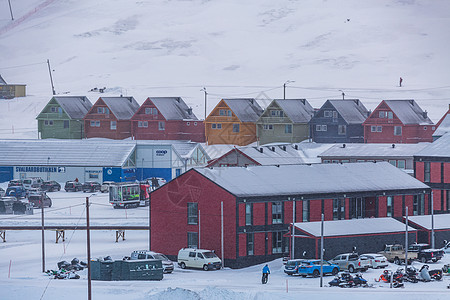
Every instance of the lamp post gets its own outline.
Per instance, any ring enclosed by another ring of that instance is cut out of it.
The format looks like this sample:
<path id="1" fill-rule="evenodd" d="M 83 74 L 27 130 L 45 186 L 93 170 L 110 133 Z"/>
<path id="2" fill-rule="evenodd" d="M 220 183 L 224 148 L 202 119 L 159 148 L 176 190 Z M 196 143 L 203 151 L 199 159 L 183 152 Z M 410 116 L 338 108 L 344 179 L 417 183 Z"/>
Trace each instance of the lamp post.
<path id="1" fill-rule="evenodd" d="M 10 0 L 8 0 L 10 11 L 12 21 L 13 19 L 14 21 L 13 13 Z"/>
<path id="2" fill-rule="evenodd" d="M 47 181 L 51 180 L 50 179 L 50 174 L 49 163 L 50 157 L 48 157 L 47 160 Z"/>
<path id="3" fill-rule="evenodd" d="M 204 93 L 204 104 L 205 102 L 204 109 L 204 120 L 206 120 L 207 114 L 207 93 L 208 95 L 206 88 L 207 87 L 203 87 L 200 91 L 203 91 Z"/>
<path id="4" fill-rule="evenodd" d="M 287 84 L 295 82 L 296 81 L 287 80 L 283 85 L 283 99 L 286 99 L 286 86 Z"/>

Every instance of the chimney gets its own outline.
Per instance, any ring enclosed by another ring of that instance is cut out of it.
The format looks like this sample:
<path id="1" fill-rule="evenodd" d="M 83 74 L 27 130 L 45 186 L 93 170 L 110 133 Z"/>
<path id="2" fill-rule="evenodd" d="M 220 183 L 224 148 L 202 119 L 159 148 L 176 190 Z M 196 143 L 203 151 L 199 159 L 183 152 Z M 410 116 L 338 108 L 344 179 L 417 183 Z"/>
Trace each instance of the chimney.
<path id="1" fill-rule="evenodd" d="M 355 99 L 354 101 L 358 106 L 359 104 L 359 99 Z"/>
<path id="2" fill-rule="evenodd" d="M 409 102 L 413 107 L 414 105 L 414 100 L 409 100 Z"/>
<path id="3" fill-rule="evenodd" d="M 305 106 L 306 99 L 301 99 L 301 101 Z"/>
<path id="4" fill-rule="evenodd" d="M 187 109 L 188 116 L 189 115 L 193 114 L 192 113 L 192 108 L 191 107 Z"/>
<path id="5" fill-rule="evenodd" d="M 263 153 L 263 148 L 262 147 L 259 149 L 260 153 Z"/>
<path id="6" fill-rule="evenodd" d="M 423 118 L 426 119 L 427 117 L 427 113 L 426 109 L 423 113 Z"/>
<path id="7" fill-rule="evenodd" d="M 367 117 L 369 117 L 371 115 L 372 111 L 370 109 L 367 113 Z"/>
<path id="8" fill-rule="evenodd" d="M 286 146 L 282 146 L 282 150 L 285 151 L 286 151 Z"/>
<path id="9" fill-rule="evenodd" d="M 273 146 L 269 148 L 271 149 L 270 150 L 274 152 L 275 152 L 275 147 Z"/>
<path id="10" fill-rule="evenodd" d="M 180 97 L 176 97 L 175 99 L 179 104 L 181 100 L 181 98 Z"/>

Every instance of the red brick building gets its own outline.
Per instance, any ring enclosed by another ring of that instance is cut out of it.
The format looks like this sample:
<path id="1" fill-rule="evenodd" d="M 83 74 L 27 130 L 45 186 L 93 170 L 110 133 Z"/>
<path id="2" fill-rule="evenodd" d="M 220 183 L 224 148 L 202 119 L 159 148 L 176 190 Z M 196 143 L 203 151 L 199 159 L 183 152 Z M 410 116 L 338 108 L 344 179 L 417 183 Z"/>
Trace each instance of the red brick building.
<path id="1" fill-rule="evenodd" d="M 85 138 L 92 138 L 96 137 L 114 139 L 120 140 L 131 137 L 131 118 L 139 108 L 139 105 L 133 97 L 100 97 L 94 105 L 93 105 L 84 118 Z"/>
<path id="2" fill-rule="evenodd" d="M 180 97 L 153 97 L 147 99 L 141 106 L 131 119 L 132 127 L 132 134 L 135 139 L 140 140 L 190 140 L 196 142 L 205 142 L 205 130 L 203 121 L 199 121 L 192 111 Z"/>
<path id="3" fill-rule="evenodd" d="M 429 210 L 429 187 L 386 162 L 378 163 L 332 164 L 236 167 L 192 169 L 151 193 L 151 249 L 164 253 L 174 259 L 181 247 L 196 247 L 215 250 L 219 257 L 224 257 L 225 266 L 237 268 L 255 264 L 281 257 L 289 253 L 289 227 L 292 222 L 305 222 L 320 221 L 323 212 L 326 220 L 338 220 L 358 218 L 385 217 L 401 217 L 408 205 L 410 214 L 427 214 Z M 224 245 L 224 254 L 221 250 L 221 203 L 223 203 Z M 380 245 L 374 245 L 377 250 Z"/>
<path id="4" fill-rule="evenodd" d="M 383 100 L 366 120 L 363 124 L 364 128 L 364 137 L 365 143 L 409 143 L 432 142 L 432 135 L 435 129 L 433 122 L 428 118 L 426 110 L 425 113 L 414 100 Z"/>
<path id="5" fill-rule="evenodd" d="M 433 194 L 434 211 L 439 213 L 450 212 L 450 135 L 448 132 L 414 156 L 414 172 L 415 178 L 423 182 L 432 188 Z"/>

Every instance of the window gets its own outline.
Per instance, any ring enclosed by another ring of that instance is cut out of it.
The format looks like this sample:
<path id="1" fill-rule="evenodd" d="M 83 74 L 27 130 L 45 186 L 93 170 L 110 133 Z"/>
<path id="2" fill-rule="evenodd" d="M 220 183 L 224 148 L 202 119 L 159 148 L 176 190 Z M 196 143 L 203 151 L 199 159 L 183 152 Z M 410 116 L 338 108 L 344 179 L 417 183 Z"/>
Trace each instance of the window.
<path id="1" fill-rule="evenodd" d="M 222 109 L 219 110 L 219 115 L 221 116 L 225 116 L 226 114 L 226 110 Z"/>
<path id="2" fill-rule="evenodd" d="M 344 199 L 333 199 L 333 220 L 338 220 L 345 219 L 345 210 Z"/>
<path id="3" fill-rule="evenodd" d="M 92 120 L 94 121 L 90 121 L 90 126 L 93 127 L 100 127 L 100 121 L 96 121 Z"/>
<path id="4" fill-rule="evenodd" d="M 190 126 L 190 122 L 186 122 L 186 125 L 189 126 Z"/>
<path id="5" fill-rule="evenodd" d="M 388 196 L 387 199 L 387 217 L 392 217 L 393 215 L 393 203 L 392 196 Z"/>
<path id="6" fill-rule="evenodd" d="M 161 131 L 165 130 L 165 122 L 161 121 L 159 122 L 158 123 L 158 129 Z"/>
<path id="7" fill-rule="evenodd" d="M 371 132 L 382 132 L 382 126 L 371 126 Z"/>
<path id="8" fill-rule="evenodd" d="M 305 200 L 307 201 L 303 201 L 302 206 L 302 221 L 304 222 L 308 222 L 309 220 L 309 201 Z"/>
<path id="9" fill-rule="evenodd" d="M 396 166 L 396 160 L 390 160 L 388 161 L 391 165 Z"/>
<path id="10" fill-rule="evenodd" d="M 341 135 L 346 135 L 346 125 L 338 125 L 338 134 Z"/>
<path id="11" fill-rule="evenodd" d="M 400 126 L 395 126 L 394 129 L 394 135 L 399 136 L 403 135 L 402 134 L 402 127 Z"/>
<path id="12" fill-rule="evenodd" d="M 247 233 L 247 255 L 254 255 L 254 234 L 252 233 Z"/>
<path id="13" fill-rule="evenodd" d="M 331 160 L 323 160 L 323 163 L 331 163 Z"/>
<path id="14" fill-rule="evenodd" d="M 97 113 L 100 114 L 109 114 L 109 109 L 106 107 L 97 107 Z"/>
<path id="15" fill-rule="evenodd" d="M 423 130 L 427 130 L 427 126 L 425 126 L 424 125 Z"/>
<path id="16" fill-rule="evenodd" d="M 52 113 L 56 113 L 57 111 L 57 107 L 51 107 L 50 109 Z"/>
<path id="17" fill-rule="evenodd" d="M 232 114 L 231 110 L 228 110 L 227 112 L 228 116 L 230 116 L 231 118 Z"/>
<path id="18" fill-rule="evenodd" d="M 418 195 L 414 195 L 413 204 L 413 215 L 415 216 L 419 214 L 419 199 Z"/>
<path id="19" fill-rule="evenodd" d="M 349 204 L 350 214 L 350 218 L 354 219 L 355 218 L 363 218 L 364 216 L 363 211 L 364 213 L 364 202 L 362 197 L 357 197 L 355 198 L 350 198 Z"/>
<path id="20" fill-rule="evenodd" d="M 332 115 L 333 117 L 333 119 L 337 119 L 338 118 L 338 114 L 337 111 L 333 111 Z"/>
<path id="21" fill-rule="evenodd" d="M 188 202 L 187 204 L 188 214 L 188 224 L 190 224 L 194 225 L 198 224 L 198 203 L 192 203 Z"/>
<path id="22" fill-rule="evenodd" d="M 450 211 L 450 190 L 446 190 L 445 192 L 446 194 L 446 199 L 447 211 Z"/>
<path id="23" fill-rule="evenodd" d="M 252 225 L 253 217 L 253 209 L 252 204 L 248 203 L 246 203 L 245 206 L 245 225 Z"/>
<path id="24" fill-rule="evenodd" d="M 64 120 L 63 123 L 63 128 L 65 129 L 69 128 L 69 121 L 68 120 Z"/>
<path id="25" fill-rule="evenodd" d="M 217 123 L 216 125 L 216 123 L 212 123 L 211 126 L 212 129 L 221 129 L 222 128 L 222 124 L 221 123 Z"/>
<path id="26" fill-rule="evenodd" d="M 285 133 L 292 133 L 292 125 L 290 124 L 286 124 L 285 127 Z"/>
<path id="27" fill-rule="evenodd" d="M 240 129 L 239 126 L 239 124 L 233 124 L 233 132 L 238 133 Z"/>
<path id="28" fill-rule="evenodd" d="M 387 112 L 385 111 L 379 111 L 379 118 L 386 118 L 387 116 Z"/>
<path id="29" fill-rule="evenodd" d="M 398 160 L 397 163 L 397 167 L 401 169 L 405 169 L 406 166 L 404 165 L 406 164 L 405 160 Z"/>
<path id="30" fill-rule="evenodd" d="M 263 127 L 264 130 L 273 130 L 273 125 L 271 124 L 264 124 Z"/>
<path id="31" fill-rule="evenodd" d="M 282 222 L 282 202 L 273 202 L 272 205 L 272 224 L 281 224 Z"/>
<path id="32" fill-rule="evenodd" d="M 188 232 L 188 248 L 198 248 L 198 233 L 196 232 Z M 190 252 L 189 255 L 191 257 L 195 257 L 195 252 Z M 191 255 L 192 253 L 193 255 L 193 256 Z"/>
<path id="33" fill-rule="evenodd" d="M 154 108 L 149 107 L 145 108 L 145 114 L 150 115 L 157 115 L 158 113 L 157 109 L 155 108 Z"/>
<path id="34" fill-rule="evenodd" d="M 138 127 L 139 127 L 143 128 L 141 127 L 147 128 L 148 126 L 148 121 L 138 121 Z"/>
<path id="35" fill-rule="evenodd" d="M 430 182 L 430 162 L 424 162 L 424 182 Z"/>
<path id="36" fill-rule="evenodd" d="M 271 116 L 274 117 L 284 117 L 284 112 L 280 110 L 271 110 Z"/>
<path id="37" fill-rule="evenodd" d="M 392 111 L 388 111 L 388 117 L 387 115 L 388 119 L 393 119 L 393 112 Z"/>
<path id="38" fill-rule="evenodd" d="M 324 113 L 324 117 L 332 117 L 332 111 L 325 110 Z"/>
<path id="39" fill-rule="evenodd" d="M 282 232 L 273 232 L 272 235 L 272 253 L 282 253 Z"/>
<path id="40" fill-rule="evenodd" d="M 197 126 L 197 122 L 194 122 L 194 126 Z"/>
<path id="41" fill-rule="evenodd" d="M 53 120 L 45 120 L 44 123 L 45 126 L 53 126 Z"/>
<path id="42" fill-rule="evenodd" d="M 99 177 L 99 173 L 94 173 L 90 172 L 89 175 L 89 179 L 98 179 Z"/>
<path id="43" fill-rule="evenodd" d="M 316 131 L 327 131 L 327 125 L 316 125 Z"/>
<path id="44" fill-rule="evenodd" d="M 115 121 L 111 121 L 110 124 L 110 130 L 116 130 L 117 128 L 117 122 Z"/>
<path id="45" fill-rule="evenodd" d="M 321 131 L 327 131 L 327 125 L 321 125 Z"/>

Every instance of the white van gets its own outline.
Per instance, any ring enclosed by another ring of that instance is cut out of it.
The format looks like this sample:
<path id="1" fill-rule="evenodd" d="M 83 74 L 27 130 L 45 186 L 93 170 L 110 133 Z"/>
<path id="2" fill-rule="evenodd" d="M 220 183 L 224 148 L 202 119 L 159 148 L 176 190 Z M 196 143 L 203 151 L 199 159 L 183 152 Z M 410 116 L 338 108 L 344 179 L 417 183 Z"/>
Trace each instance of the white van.
<path id="1" fill-rule="evenodd" d="M 40 188 L 43 183 L 43 179 L 39 177 L 30 177 L 28 178 L 27 178 L 22 181 L 24 188 L 28 190 L 28 189 L 35 188 Z"/>
<path id="2" fill-rule="evenodd" d="M 196 268 L 200 268 L 206 271 L 213 269 L 220 269 L 222 265 L 221 259 L 217 257 L 217 256 L 214 252 L 210 250 L 189 248 L 183 248 L 179 250 L 178 257 L 177 261 L 179 266 L 183 269 L 187 267 Z"/>
<path id="3" fill-rule="evenodd" d="M 131 260 L 146 259 L 158 259 L 162 261 L 163 269 L 164 273 L 172 273 L 174 269 L 174 267 L 173 262 L 168 259 L 164 254 L 158 253 L 152 251 L 144 250 L 137 250 L 132 252 L 130 258 Z"/>

